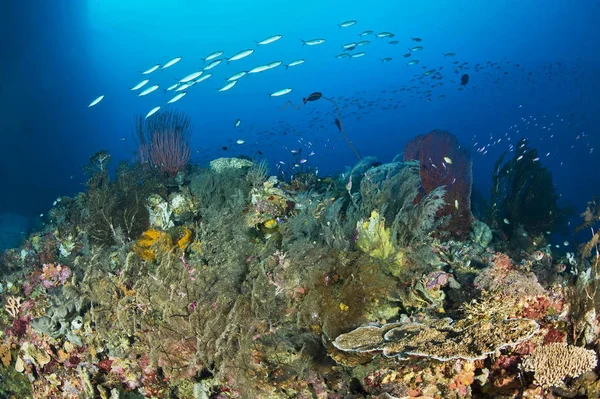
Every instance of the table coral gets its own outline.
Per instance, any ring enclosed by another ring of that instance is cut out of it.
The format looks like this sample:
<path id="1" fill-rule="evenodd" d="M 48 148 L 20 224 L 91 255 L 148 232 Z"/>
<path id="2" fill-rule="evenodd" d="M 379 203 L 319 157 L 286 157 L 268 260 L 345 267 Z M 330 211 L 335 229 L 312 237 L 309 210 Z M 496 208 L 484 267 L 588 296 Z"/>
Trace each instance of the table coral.
<path id="1" fill-rule="evenodd" d="M 463 319 L 453 325 L 449 319 L 441 319 L 427 324 L 413 322 L 388 324 L 381 327 L 370 326 L 360 327 L 353 331 L 339 336 L 332 343 L 338 350 L 354 352 L 367 352 L 382 351 L 385 356 L 390 357 L 419 356 L 444 361 L 455 359 L 464 359 L 468 360 L 483 359 L 497 350 L 509 346 L 513 346 L 530 338 L 538 330 L 539 326 L 535 321 L 526 319 L 501 319 L 497 316 L 491 319 L 483 320 L 473 320 Z"/>

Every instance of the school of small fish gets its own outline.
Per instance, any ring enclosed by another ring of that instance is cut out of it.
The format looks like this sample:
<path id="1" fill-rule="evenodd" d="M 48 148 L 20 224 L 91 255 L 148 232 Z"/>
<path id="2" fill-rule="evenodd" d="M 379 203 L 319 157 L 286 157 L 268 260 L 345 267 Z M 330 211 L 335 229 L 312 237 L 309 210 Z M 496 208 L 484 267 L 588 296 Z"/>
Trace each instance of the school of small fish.
<path id="1" fill-rule="evenodd" d="M 155 98 L 157 92 L 164 92 L 165 98 L 146 113 L 145 117 L 149 118 L 165 107 L 190 97 L 190 89 L 213 77 L 212 70 L 223 64 L 235 65 L 243 60 L 252 58 L 256 52 L 264 51 L 263 47 L 286 41 L 285 35 L 277 34 L 255 42 L 257 47 L 243 49 L 233 53 L 230 57 L 225 57 L 225 51 L 220 50 L 211 52 L 203 58 L 197 57 L 204 64 L 186 74 L 178 73 L 174 83 L 163 89 L 157 84 L 152 84 L 152 77 L 167 70 L 171 71 L 181 67 L 184 57 L 179 55 L 166 61 L 164 64 L 158 63 L 140 72 L 141 78 L 128 89 L 139 97 Z M 523 112 L 521 119 L 507 128 L 503 133 L 494 132 L 487 136 L 473 137 L 473 146 L 477 154 L 484 155 L 505 143 L 507 152 L 520 151 L 519 144 L 514 141 L 527 136 L 527 132 L 535 129 L 544 131 L 547 135 L 542 135 L 547 142 L 536 145 L 543 145 L 552 140 L 561 125 L 574 126 L 573 116 L 527 114 L 526 107 L 522 104 L 518 106 Z M 378 32 L 371 30 L 365 30 L 351 34 L 360 39 L 339 44 L 342 53 L 331 55 L 338 59 L 356 59 L 368 56 L 368 51 L 357 51 L 371 45 L 373 41 L 386 40 L 392 50 L 400 43 L 392 32 Z M 262 65 L 258 65 L 232 73 L 224 79 L 224 83 L 215 87 L 215 91 L 221 93 L 230 91 L 240 82 L 252 75 L 263 74 L 284 64 L 286 70 L 292 70 L 309 61 L 301 57 L 287 61 L 275 61 Z M 432 81 L 430 88 L 406 85 L 390 92 L 406 91 L 420 94 L 426 103 L 432 101 L 435 90 L 443 89 L 444 65 L 433 68 L 423 66 L 424 72 L 418 72 L 411 81 L 425 85 L 428 78 Z M 489 61 L 485 64 L 475 64 L 471 66 L 468 62 L 451 61 L 453 70 L 460 78 L 453 82 L 458 90 L 463 90 L 470 82 L 469 68 L 478 73 L 495 71 L 493 83 L 498 83 L 510 73 L 498 62 Z M 409 50 L 402 57 L 410 59 L 405 62 L 406 66 L 413 68 L 421 62 L 412 56 L 426 51 L 421 37 L 411 37 L 408 39 L 416 45 L 404 47 Z M 314 154 L 313 143 L 300 138 L 298 142 L 310 152 L 307 158 L 300 157 L 301 148 L 291 150 L 291 154 L 298 158 L 291 164 L 293 169 L 305 163 Z M 560 148 L 548 151 L 540 152 L 540 156 L 524 158 L 525 154 L 519 153 L 515 160 L 520 161 L 538 162 L 541 157 L 560 157 Z M 358 106 L 359 110 L 365 110 L 374 105 L 373 101 L 362 105 L 355 99 L 341 97 L 336 99 L 342 108 L 349 106 Z M 574 136 L 575 142 L 571 148 L 578 146 L 577 142 L 583 142 L 589 154 L 594 154 L 594 148 L 588 144 L 588 132 L 578 131 Z M 324 45 L 329 41 L 324 37 L 301 39 L 301 45 L 309 47 Z M 285 96 L 294 91 L 292 87 L 273 87 L 268 97 L 275 98 Z M 452 160 L 447 157 L 437 160 L 431 160 L 432 167 L 451 168 Z M 349 20 L 338 24 L 339 29 L 355 29 L 359 21 Z M 98 106 L 106 98 L 103 94 L 98 96 L 89 103 L 89 109 Z M 395 109 L 406 106 L 399 102 L 394 105 L 378 104 L 382 109 Z M 439 55 L 444 59 L 456 59 L 457 53 L 447 52 Z M 382 57 L 380 62 L 387 63 L 392 62 L 394 57 Z M 518 71 L 524 72 L 523 67 L 518 64 L 511 64 Z M 239 127 L 242 121 L 238 117 L 233 127 Z M 354 111 L 350 115 L 360 119 L 360 113 Z M 245 139 L 238 138 L 236 144 L 245 144 Z M 309 128 L 317 123 L 318 119 L 314 118 Z M 440 93 L 437 98 L 442 100 L 446 94 Z M 293 46 L 293 39 L 289 39 L 288 46 Z M 331 143 L 325 142 L 325 148 L 331 147 Z M 284 165 L 285 161 L 279 161 L 278 165 Z M 454 203 L 457 210 L 460 204 Z M 316 130 L 324 128 L 321 124 Z M 564 67 L 559 62 L 557 67 Z M 479 86 L 472 86 L 476 91 Z M 370 36 L 375 40 L 367 40 Z M 507 67 L 511 63 L 506 61 Z M 257 153 L 262 154 L 259 148 Z"/>

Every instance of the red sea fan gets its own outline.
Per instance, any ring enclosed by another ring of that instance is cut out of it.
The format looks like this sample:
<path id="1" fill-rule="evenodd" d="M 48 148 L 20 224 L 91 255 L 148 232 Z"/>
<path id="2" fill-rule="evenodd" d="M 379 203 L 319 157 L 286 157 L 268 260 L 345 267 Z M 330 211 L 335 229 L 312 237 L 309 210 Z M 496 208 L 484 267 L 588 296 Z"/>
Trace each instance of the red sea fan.
<path id="1" fill-rule="evenodd" d="M 171 110 L 169 111 L 159 112 L 150 119 L 140 116 L 136 119 L 135 130 L 138 140 L 138 153 L 139 161 L 143 164 L 148 164 L 157 169 L 168 176 L 173 177 L 185 169 L 189 161 L 190 155 L 190 148 L 189 143 L 192 130 L 191 119 L 186 114 Z"/>
<path id="2" fill-rule="evenodd" d="M 427 134 L 417 136 L 406 145 L 404 153 L 404 161 L 418 160 L 420 164 L 420 172 L 422 192 L 416 199 L 418 201 L 424 196 L 440 186 L 445 186 L 446 194 L 444 198 L 446 205 L 438 211 L 438 217 L 449 216 L 449 220 L 443 229 L 450 232 L 454 238 L 465 239 L 469 236 L 473 219 L 470 200 L 472 185 L 472 162 L 470 152 L 461 146 L 455 136 L 447 132 L 439 130 L 435 130 Z"/>

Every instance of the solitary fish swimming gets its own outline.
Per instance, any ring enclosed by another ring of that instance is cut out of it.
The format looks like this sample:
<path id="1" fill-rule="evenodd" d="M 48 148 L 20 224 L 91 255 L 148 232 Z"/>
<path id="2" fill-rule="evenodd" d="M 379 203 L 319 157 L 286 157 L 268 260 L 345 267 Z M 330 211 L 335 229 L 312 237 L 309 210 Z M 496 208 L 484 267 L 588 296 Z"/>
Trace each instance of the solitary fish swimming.
<path id="1" fill-rule="evenodd" d="M 306 41 L 299 39 L 303 42 L 303 46 L 304 45 L 312 46 L 321 44 L 325 42 L 325 39 L 314 39 Z"/>
<path id="2" fill-rule="evenodd" d="M 341 28 L 349 27 L 354 25 L 358 22 L 355 20 L 351 20 L 344 22 L 338 25 Z"/>
<path id="3" fill-rule="evenodd" d="M 234 128 L 235 126 L 236 128 L 240 126 L 241 122 L 241 120 L 239 119 L 237 119 L 234 124 Z"/>
<path id="4" fill-rule="evenodd" d="M 468 74 L 464 74 L 463 76 L 462 74 L 461 80 L 461 84 L 462 86 L 466 86 L 468 84 L 469 80 L 469 76 Z"/>
<path id="5" fill-rule="evenodd" d="M 277 97 L 282 96 L 291 92 L 293 90 L 290 88 L 286 88 L 273 92 L 275 93 L 270 94 L 270 97 Z"/>
<path id="6" fill-rule="evenodd" d="M 154 85 L 150 87 L 141 92 L 138 96 L 144 96 L 153 92 L 159 88 L 159 86 L 158 85 Z"/>
<path id="7" fill-rule="evenodd" d="M 91 107 L 97 105 L 104 97 L 104 95 L 102 95 L 98 97 L 89 104 L 88 107 Z"/>
<path id="8" fill-rule="evenodd" d="M 239 52 L 227 60 L 229 62 L 242 59 L 252 54 L 255 51 L 252 49 L 248 49 Z"/>
<path id="9" fill-rule="evenodd" d="M 275 35 L 258 42 L 257 41 L 257 45 L 264 45 L 272 43 L 282 38 L 282 35 Z"/>
<path id="10" fill-rule="evenodd" d="M 175 64 L 181 60 L 183 58 L 181 57 L 177 57 L 169 61 L 163 66 L 162 66 L 161 70 L 163 70 Z"/>

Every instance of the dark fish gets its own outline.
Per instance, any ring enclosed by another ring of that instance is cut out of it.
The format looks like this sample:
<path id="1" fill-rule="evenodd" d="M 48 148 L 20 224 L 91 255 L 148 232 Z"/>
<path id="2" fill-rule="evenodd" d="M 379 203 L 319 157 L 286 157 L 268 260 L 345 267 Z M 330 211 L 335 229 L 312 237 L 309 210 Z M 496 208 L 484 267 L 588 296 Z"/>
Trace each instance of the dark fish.
<path id="1" fill-rule="evenodd" d="M 463 76 L 462 74 L 461 80 L 461 84 L 462 86 L 466 86 L 468 84 L 469 80 L 469 76 L 468 74 L 464 74 Z"/>
<path id="2" fill-rule="evenodd" d="M 411 38 L 411 40 L 417 42 L 421 42 L 422 40 L 421 38 L 415 37 L 416 38 Z"/>
<path id="3" fill-rule="evenodd" d="M 306 102 L 319 100 L 322 96 L 322 93 L 318 92 L 315 92 L 311 94 L 306 98 L 303 98 L 303 103 L 306 104 Z"/>
<path id="4" fill-rule="evenodd" d="M 221 147 L 221 149 L 225 151 L 229 148 L 227 146 L 225 146 Z"/>
<path id="5" fill-rule="evenodd" d="M 411 53 L 407 53 L 407 54 L 402 55 L 406 58 L 411 57 Z"/>
<path id="6" fill-rule="evenodd" d="M 336 118 L 335 121 L 335 123 L 341 133 L 341 124 L 340 120 Z"/>

